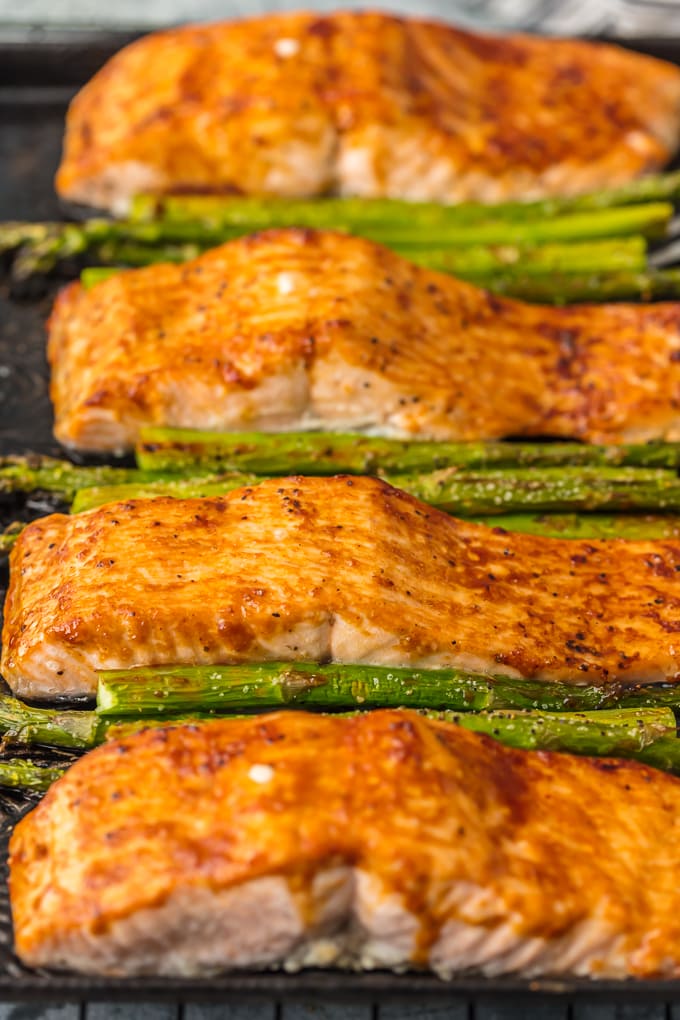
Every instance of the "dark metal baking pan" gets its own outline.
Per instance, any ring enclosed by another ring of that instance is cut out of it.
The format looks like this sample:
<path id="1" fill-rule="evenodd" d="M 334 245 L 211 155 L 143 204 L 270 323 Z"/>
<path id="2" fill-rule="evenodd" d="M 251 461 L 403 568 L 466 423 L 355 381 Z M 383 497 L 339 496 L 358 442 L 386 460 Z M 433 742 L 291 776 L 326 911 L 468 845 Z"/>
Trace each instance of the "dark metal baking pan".
<path id="1" fill-rule="evenodd" d="M 35 801 L 10 794 L 0 794 L 0 1000 L 85 1001 L 180 1001 L 301 1000 L 433 1003 L 550 997 L 628 1002 L 680 1002 L 680 982 L 627 982 L 543 979 L 534 981 L 467 975 L 445 982 L 427 974 L 355 973 L 308 971 L 293 974 L 278 972 L 239 972 L 203 980 L 139 979 L 103 979 L 27 970 L 14 958 L 5 866 L 7 841 L 14 823 Z M 64 114 L 71 95 L 110 55 L 138 34 L 133 32 L 3 32 L 0 27 L 0 219 L 48 219 L 63 216 L 51 184 L 58 163 Z M 35 302 L 11 300 L 0 288 L 0 455 L 29 451 L 56 454 L 60 452 L 52 437 L 44 346 L 44 323 L 53 294 Z M 635 41 L 634 48 L 680 63 L 680 40 L 647 39 Z M 6 518 L 16 516 L 12 507 L 0 507 Z M 7 578 L 0 573 L 0 598 Z"/>

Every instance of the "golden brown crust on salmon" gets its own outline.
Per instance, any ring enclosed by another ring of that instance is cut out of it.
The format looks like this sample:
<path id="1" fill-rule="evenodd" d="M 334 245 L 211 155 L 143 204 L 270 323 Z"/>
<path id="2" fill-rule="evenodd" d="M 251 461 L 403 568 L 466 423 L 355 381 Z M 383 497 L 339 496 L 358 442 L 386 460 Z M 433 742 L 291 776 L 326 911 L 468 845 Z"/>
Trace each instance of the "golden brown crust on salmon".
<path id="1" fill-rule="evenodd" d="M 574 193 L 622 182 L 663 165 L 677 148 L 680 123 L 680 71 L 671 65 L 606 44 L 515 35 L 483 36 L 439 23 L 375 13 L 342 12 L 333 14 L 289 13 L 205 26 L 193 26 L 152 34 L 118 53 L 75 98 L 68 114 L 64 156 L 56 184 L 62 197 L 121 209 L 135 192 L 194 191 L 305 196 L 327 192 L 454 201 L 477 199 L 489 201 Z"/>
<path id="2" fill-rule="evenodd" d="M 74 283 L 59 297 L 50 321 L 49 355 L 57 437 L 65 444 L 84 449 L 119 450 L 131 446 L 143 424 L 235 430 L 313 427 L 361 429 L 404 437 L 468 440 L 516 435 L 551 435 L 612 442 L 680 437 L 680 303 L 549 308 L 502 299 L 443 274 L 424 269 L 369 241 L 336 233 L 289 229 L 271 231 L 230 242 L 183 266 L 157 265 L 116 275 L 87 291 Z"/>
<path id="3" fill-rule="evenodd" d="M 14 832 L 10 849 L 10 883 L 17 952 L 26 964 L 108 973 L 196 974 L 237 966 L 338 962 L 372 966 L 430 965 L 444 974 L 473 967 L 492 973 L 572 973 L 606 977 L 680 977 L 680 781 L 635 763 L 514 750 L 450 724 L 427 721 L 411 711 L 379 711 L 344 719 L 295 712 L 150 730 L 95 750 L 73 766 Z"/>
<path id="4" fill-rule="evenodd" d="M 678 677 L 680 543 L 669 541 L 568 541 L 507 532 L 451 518 L 374 478 L 305 478 L 274 479 L 215 499 L 174 500 L 170 498 L 115 503 L 84 514 L 47 516 L 25 527 L 13 549 L 3 637 L 2 674 L 18 694 L 36 697 L 95 692 L 97 670 L 147 664 L 222 663 L 273 660 L 361 662 L 390 665 L 451 666 L 576 683 L 659 681 Z"/>

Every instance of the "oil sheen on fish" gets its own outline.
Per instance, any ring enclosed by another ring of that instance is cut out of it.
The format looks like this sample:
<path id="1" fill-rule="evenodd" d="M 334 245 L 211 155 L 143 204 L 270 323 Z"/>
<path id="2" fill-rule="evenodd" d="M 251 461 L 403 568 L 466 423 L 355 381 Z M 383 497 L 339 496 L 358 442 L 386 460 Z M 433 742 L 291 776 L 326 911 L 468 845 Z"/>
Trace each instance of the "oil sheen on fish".
<path id="1" fill-rule="evenodd" d="M 229 430 L 362 429 L 389 436 L 470 440 L 517 435 L 550 435 L 606 442 L 680 439 L 680 303 L 598 305 L 549 308 L 499 298 L 449 276 L 418 267 L 379 245 L 343 234 L 289 229 L 268 232 L 233 241 L 181 266 L 158 265 L 119 274 L 86 291 L 77 282 L 60 294 L 50 321 L 49 350 L 57 438 L 66 445 L 85 450 L 122 450 L 131 447 L 144 424 Z"/>
<path id="2" fill-rule="evenodd" d="M 88 753 L 55 784 L 40 805 L 17 825 L 10 846 L 10 888 L 17 952 L 25 964 L 105 974 L 203 975 L 234 967 L 306 966 L 429 967 L 445 975 L 474 968 L 491 975 L 504 973 L 588 975 L 601 978 L 680 977 L 680 780 L 637 763 L 515 750 L 450 724 L 426 720 L 411 711 L 376 711 L 346 718 L 287 712 L 262 717 L 147 730 Z"/>
<path id="3" fill-rule="evenodd" d="M 680 70 L 669 64 L 606 44 L 515 35 L 483 36 L 439 23 L 375 13 L 341 12 L 333 14 L 287 13 L 213 25 L 178 28 L 148 36 L 116 54 L 77 96 L 68 113 L 63 159 L 56 181 L 61 197 L 123 212 L 134 193 L 178 191 L 303 196 L 327 193 L 444 201 L 521 199 L 581 192 L 622 182 L 665 164 L 678 145 L 680 126 Z"/>
<path id="4" fill-rule="evenodd" d="M 95 692 L 97 670 L 157 664 L 223 663 L 272 660 L 329 661 L 428 667 L 452 666 L 577 684 L 674 680 L 680 672 L 678 642 L 680 626 L 680 542 L 572 541 L 518 534 L 454 519 L 373 478 L 297 478 L 266 481 L 219 498 L 182 500 L 167 498 L 116 503 L 79 515 L 50 515 L 29 525 L 18 538 L 11 557 L 11 580 L 5 609 L 2 674 L 18 695 L 43 698 Z"/>

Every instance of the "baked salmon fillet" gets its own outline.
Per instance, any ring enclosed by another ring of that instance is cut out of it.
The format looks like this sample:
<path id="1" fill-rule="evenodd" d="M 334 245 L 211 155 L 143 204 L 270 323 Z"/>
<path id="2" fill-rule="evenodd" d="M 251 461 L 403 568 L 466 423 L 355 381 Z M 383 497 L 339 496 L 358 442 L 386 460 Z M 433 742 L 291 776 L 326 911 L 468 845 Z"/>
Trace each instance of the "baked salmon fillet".
<path id="1" fill-rule="evenodd" d="M 134 194 L 190 191 L 296 196 L 330 193 L 444 201 L 520 199 L 575 193 L 623 182 L 663 165 L 676 150 L 680 134 L 680 70 L 669 64 L 605 44 L 514 35 L 498 37 L 475 34 L 440 23 L 373 13 L 343 12 L 322 16 L 312 13 L 273 14 L 249 20 L 180 28 L 150 35 L 116 54 L 76 97 L 68 112 L 63 159 L 55 182 L 61 197 L 123 212 Z"/>
<path id="2" fill-rule="evenodd" d="M 389 436 L 469 440 L 518 435 L 552 435 L 606 442 L 680 439 L 680 303 L 543 307 L 500 298 L 441 273 L 420 268 L 373 242 L 337 233 L 284 229 L 235 240 L 181 266 L 163 264 L 118 274 L 86 290 L 77 281 L 60 294 L 50 319 L 48 351 L 56 437 L 67 446 L 87 450 L 123 450 L 132 446 L 141 426 L 150 424 L 215 430 L 362 429 Z"/>
<path id="3" fill-rule="evenodd" d="M 219 498 L 178 500 L 167 497 L 113 504 L 79 515 L 51 515 L 29 524 L 19 536 L 11 556 L 3 638 L 2 674 L 18 695 L 41 698 L 94 693 L 97 670 L 145 665 L 303 660 L 429 667 L 449 666 L 578 684 L 675 680 L 680 672 L 680 543 L 671 541 L 561 540 L 514 533 L 451 518 L 379 480 L 364 477 L 304 478 L 266 481 Z"/>
<path id="4" fill-rule="evenodd" d="M 16 828 L 10 844 L 10 891 L 17 951 L 24 964 L 107 974 L 201 975 L 235 967 L 303 966 L 430 967 L 444 976 L 474 967 L 488 974 L 571 974 L 601 977 L 680 977 L 680 780 L 636 763 L 514 750 L 449 723 L 429 721 L 410 711 L 392 710 L 342 718 L 294 712 L 149 730 L 94 750 L 78 761 Z"/>

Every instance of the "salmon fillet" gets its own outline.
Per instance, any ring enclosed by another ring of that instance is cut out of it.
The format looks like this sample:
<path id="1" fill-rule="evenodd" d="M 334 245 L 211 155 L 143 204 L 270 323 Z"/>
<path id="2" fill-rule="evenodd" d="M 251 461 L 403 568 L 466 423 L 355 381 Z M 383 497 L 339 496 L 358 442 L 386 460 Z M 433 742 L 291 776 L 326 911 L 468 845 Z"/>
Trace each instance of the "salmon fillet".
<path id="1" fill-rule="evenodd" d="M 145 665 L 291 660 L 352 662 L 395 666 L 456 667 L 579 684 L 676 680 L 680 671 L 677 633 L 680 629 L 680 542 L 578 541 L 543 538 L 455 520 L 374 478 L 306 478 L 267 481 L 220 498 L 180 500 L 165 498 L 117 503 L 75 516 L 51 515 L 26 526 L 13 549 L 3 635 L 2 674 L 16 693 L 30 698 L 94 693 L 97 670 Z"/>
<path id="2" fill-rule="evenodd" d="M 235 967 L 302 966 L 431 967 L 444 976 L 474 967 L 490 975 L 504 973 L 655 977 L 680 977 L 680 780 L 636 763 L 514 750 L 451 724 L 427 721 L 412 711 L 392 710 L 341 718 L 294 712 L 149 730 L 94 750 L 78 761 L 16 828 L 10 845 L 10 889 L 17 953 L 30 966 L 66 967 L 89 973 L 199 975 Z"/>
<path id="3" fill-rule="evenodd" d="M 605 44 L 514 35 L 502 37 L 480 35 L 438 23 L 374 13 L 343 12 L 322 16 L 312 13 L 273 14 L 249 20 L 180 28 L 150 35 L 118 53 L 75 98 L 68 112 L 63 159 L 55 184 L 61 197 L 123 212 L 136 192 L 195 191 L 297 196 L 332 193 L 444 201 L 521 199 L 580 192 L 620 183 L 663 165 L 677 148 L 680 129 L 680 71 L 674 66 Z"/>
<path id="4" fill-rule="evenodd" d="M 65 445 L 86 450 L 122 450 L 133 445 L 142 424 L 233 430 L 364 429 L 389 436 L 471 440 L 517 435 L 551 435 L 611 442 L 680 437 L 680 303 L 547 308 L 499 298 L 445 275 L 418 267 L 370 241 L 335 233 L 286 229 L 235 240 L 181 266 L 157 265 L 116 275 L 87 291 L 77 282 L 60 294 L 50 320 L 48 354 L 52 369 L 51 394 L 55 411 L 55 435 Z"/>

